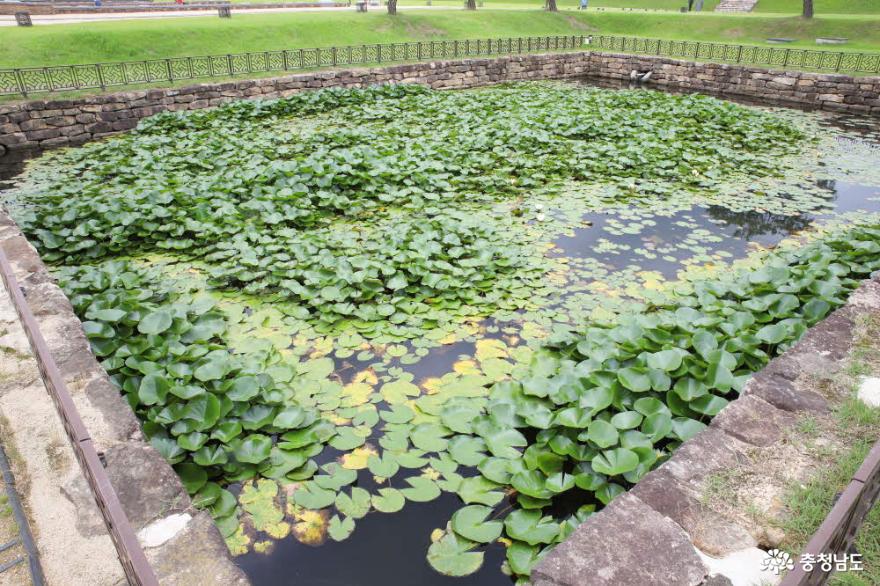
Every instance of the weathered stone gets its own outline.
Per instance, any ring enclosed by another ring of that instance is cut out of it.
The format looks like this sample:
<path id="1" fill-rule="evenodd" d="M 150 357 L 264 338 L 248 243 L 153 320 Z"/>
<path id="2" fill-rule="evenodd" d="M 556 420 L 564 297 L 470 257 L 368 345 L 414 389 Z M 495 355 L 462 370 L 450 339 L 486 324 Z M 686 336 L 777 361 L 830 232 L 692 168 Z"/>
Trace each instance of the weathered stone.
<path id="1" fill-rule="evenodd" d="M 160 548 L 147 548 L 145 552 L 151 565 L 159 576 L 161 583 L 176 586 L 246 586 L 250 583 L 240 568 L 230 563 L 219 564 L 216 560 L 222 560 L 228 556 L 227 548 L 209 514 L 201 510 L 195 514 L 182 530 Z"/>
<path id="2" fill-rule="evenodd" d="M 778 409 L 769 403 L 758 397 L 749 395 L 732 402 L 726 407 L 713 419 L 711 426 L 721 430 L 733 437 L 756 446 L 768 446 L 779 440 L 785 429 L 796 423 L 796 417 L 790 413 Z"/>
<path id="3" fill-rule="evenodd" d="M 865 310 L 880 311 L 880 281 L 874 280 L 864 281 L 850 296 L 847 303 L 848 306 Z"/>
<path id="4" fill-rule="evenodd" d="M 859 386 L 857 394 L 858 397 L 862 402 L 871 407 L 880 407 L 880 378 L 874 377 L 870 377 L 863 379 Z"/>
<path id="5" fill-rule="evenodd" d="M 696 547 L 709 555 L 722 556 L 745 548 L 757 546 L 757 542 L 745 528 L 721 516 L 703 505 L 696 487 L 686 485 L 678 481 L 665 467 L 661 466 L 644 477 L 630 492 L 651 508 L 674 521 L 688 534 Z"/>
<path id="6" fill-rule="evenodd" d="M 742 396 L 755 395 L 779 409 L 795 412 L 799 411 L 822 412 L 828 412 L 828 403 L 826 399 L 814 391 L 806 389 L 800 389 L 785 377 L 777 376 L 772 371 L 769 373 L 760 372 L 749 380 L 742 392 Z M 775 360 L 778 361 L 786 360 L 783 356 Z"/>
<path id="7" fill-rule="evenodd" d="M 746 453 L 750 446 L 736 437 L 732 437 L 717 427 L 711 426 L 683 444 L 663 466 L 663 469 L 687 486 L 696 487 L 700 486 L 705 478 L 719 471 L 732 468 L 748 460 Z"/>
<path id="8" fill-rule="evenodd" d="M 670 520 L 655 511 L 630 494 L 624 494 L 615 499 L 608 507 L 577 528 L 567 540 L 555 548 L 533 569 L 531 577 L 534 586 L 684 586 L 696 586 L 702 583 L 708 572 L 683 530 Z"/>
<path id="9" fill-rule="evenodd" d="M 104 455 L 107 473 L 131 524 L 136 531 L 154 521 L 172 512 L 183 512 L 191 505 L 178 477 L 158 452 L 148 445 L 121 444 L 107 450 Z"/>

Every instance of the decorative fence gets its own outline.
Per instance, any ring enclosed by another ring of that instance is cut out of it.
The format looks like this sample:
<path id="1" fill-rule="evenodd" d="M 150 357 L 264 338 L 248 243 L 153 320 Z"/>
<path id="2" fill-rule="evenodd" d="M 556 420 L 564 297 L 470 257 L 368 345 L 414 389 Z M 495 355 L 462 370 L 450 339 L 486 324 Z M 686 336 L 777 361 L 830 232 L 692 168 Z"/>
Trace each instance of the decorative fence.
<path id="1" fill-rule="evenodd" d="M 340 66 L 570 50 L 590 49 L 726 62 L 832 71 L 880 73 L 880 54 L 839 52 L 684 41 L 673 41 L 630 37 L 577 35 L 560 36 L 430 41 L 300 49 L 117 62 L 8 69 L 0 69 L 0 95 L 19 95 L 111 87 L 195 79 L 242 76 L 261 73 L 290 71 Z"/>
<path id="2" fill-rule="evenodd" d="M 669 57 L 711 61 L 719 61 L 752 65 L 827 71 L 843 71 L 857 73 L 880 73 L 880 53 L 862 53 L 730 44 L 687 41 L 680 41 L 610 36 L 593 36 L 593 47 L 597 49 L 630 53 L 641 53 Z"/>

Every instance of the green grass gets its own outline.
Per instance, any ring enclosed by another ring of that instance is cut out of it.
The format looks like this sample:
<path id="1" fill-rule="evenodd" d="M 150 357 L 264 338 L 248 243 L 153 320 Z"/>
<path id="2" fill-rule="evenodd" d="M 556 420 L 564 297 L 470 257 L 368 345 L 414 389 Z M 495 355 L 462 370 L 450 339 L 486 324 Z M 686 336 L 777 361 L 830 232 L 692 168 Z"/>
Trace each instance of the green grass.
<path id="1" fill-rule="evenodd" d="M 815 15 L 832 14 L 880 14 L 880 1 L 876 0 L 814 0 L 814 11 Z M 802 14 L 803 0 L 759 0 L 754 12 L 769 12 Z"/>
<path id="2" fill-rule="evenodd" d="M 677 12 L 688 4 L 685 0 L 589 0 L 589 8 L 594 9 L 598 8 L 609 9 L 635 9 L 651 11 L 660 10 Z M 544 6 L 543 0 L 483 0 L 483 7 L 489 9 L 502 7 L 539 8 Z M 463 0 L 432 0 L 432 6 L 442 6 L 459 7 L 463 6 Z M 557 0 L 557 7 L 562 8 L 577 8 L 580 0 Z M 425 6 L 427 0 L 398 0 L 400 6 Z M 704 0 L 704 11 L 712 11 L 720 0 Z"/>
<path id="3" fill-rule="evenodd" d="M 850 449 L 841 455 L 835 455 L 834 462 L 807 483 L 794 485 L 784 499 L 788 512 L 782 527 L 787 537 L 783 547 L 786 551 L 800 552 L 830 512 L 836 495 L 846 487 L 876 441 L 880 427 L 880 410 L 870 408 L 853 398 L 843 403 L 837 410 L 836 415 L 840 428 L 846 430 L 852 441 Z M 855 549 L 862 555 L 865 572 L 836 574 L 830 582 L 834 586 L 868 586 L 880 584 L 880 507 L 875 506 L 858 532 Z"/>
<path id="4" fill-rule="evenodd" d="M 859 40 L 841 47 L 845 50 L 880 51 L 880 17 L 823 17 L 809 21 L 796 17 L 725 16 L 709 14 L 685 15 L 670 13 L 583 13 L 568 10 L 555 14 L 539 11 L 482 11 L 440 10 L 402 13 L 393 18 L 382 12 L 365 14 L 345 13 L 293 13 L 238 15 L 231 19 L 199 18 L 124 21 L 5 29 L 0 38 L 0 67 L 19 67 L 258 51 L 305 47 L 406 41 L 413 40 L 568 34 L 604 34 L 763 44 L 766 38 L 780 36 L 797 38 L 798 42 L 788 46 L 815 47 L 815 36 L 845 36 Z"/>

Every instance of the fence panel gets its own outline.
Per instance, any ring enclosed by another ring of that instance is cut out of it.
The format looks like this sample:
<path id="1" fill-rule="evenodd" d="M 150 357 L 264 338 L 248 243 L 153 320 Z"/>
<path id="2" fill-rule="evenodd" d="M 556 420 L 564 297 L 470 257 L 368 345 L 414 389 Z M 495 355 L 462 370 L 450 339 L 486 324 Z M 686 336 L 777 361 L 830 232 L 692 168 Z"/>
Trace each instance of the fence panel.
<path id="1" fill-rule="evenodd" d="M 844 71 L 864 73 L 880 73 L 880 54 L 872 54 L 698 42 L 603 35 L 590 36 L 560 36 L 430 41 L 300 49 L 236 54 L 183 57 L 125 62 L 0 69 L 0 95 L 17 95 L 109 87 L 204 78 L 244 76 L 252 74 L 351 65 L 557 51 L 581 48 L 590 50 L 645 54 L 678 58 L 729 62 L 776 67 L 790 67 L 823 71 Z"/>

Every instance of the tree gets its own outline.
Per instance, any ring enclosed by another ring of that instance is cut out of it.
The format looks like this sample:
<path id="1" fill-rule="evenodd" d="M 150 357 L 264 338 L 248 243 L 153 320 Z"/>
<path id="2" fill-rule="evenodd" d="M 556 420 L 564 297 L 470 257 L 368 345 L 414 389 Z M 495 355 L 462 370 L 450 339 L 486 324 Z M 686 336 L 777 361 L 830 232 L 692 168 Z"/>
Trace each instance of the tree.
<path id="1" fill-rule="evenodd" d="M 806 18 L 813 18 L 813 0 L 803 0 L 803 16 Z"/>
<path id="2" fill-rule="evenodd" d="M 397 0 L 387 0 L 387 10 L 389 15 L 396 15 L 396 12 Z"/>
<path id="3" fill-rule="evenodd" d="M 476 0 L 467 0 L 466 7 L 467 10 L 476 10 Z"/>
<path id="4" fill-rule="evenodd" d="M 558 10 L 556 0 L 546 0 L 546 10 L 552 12 L 558 12 Z"/>

